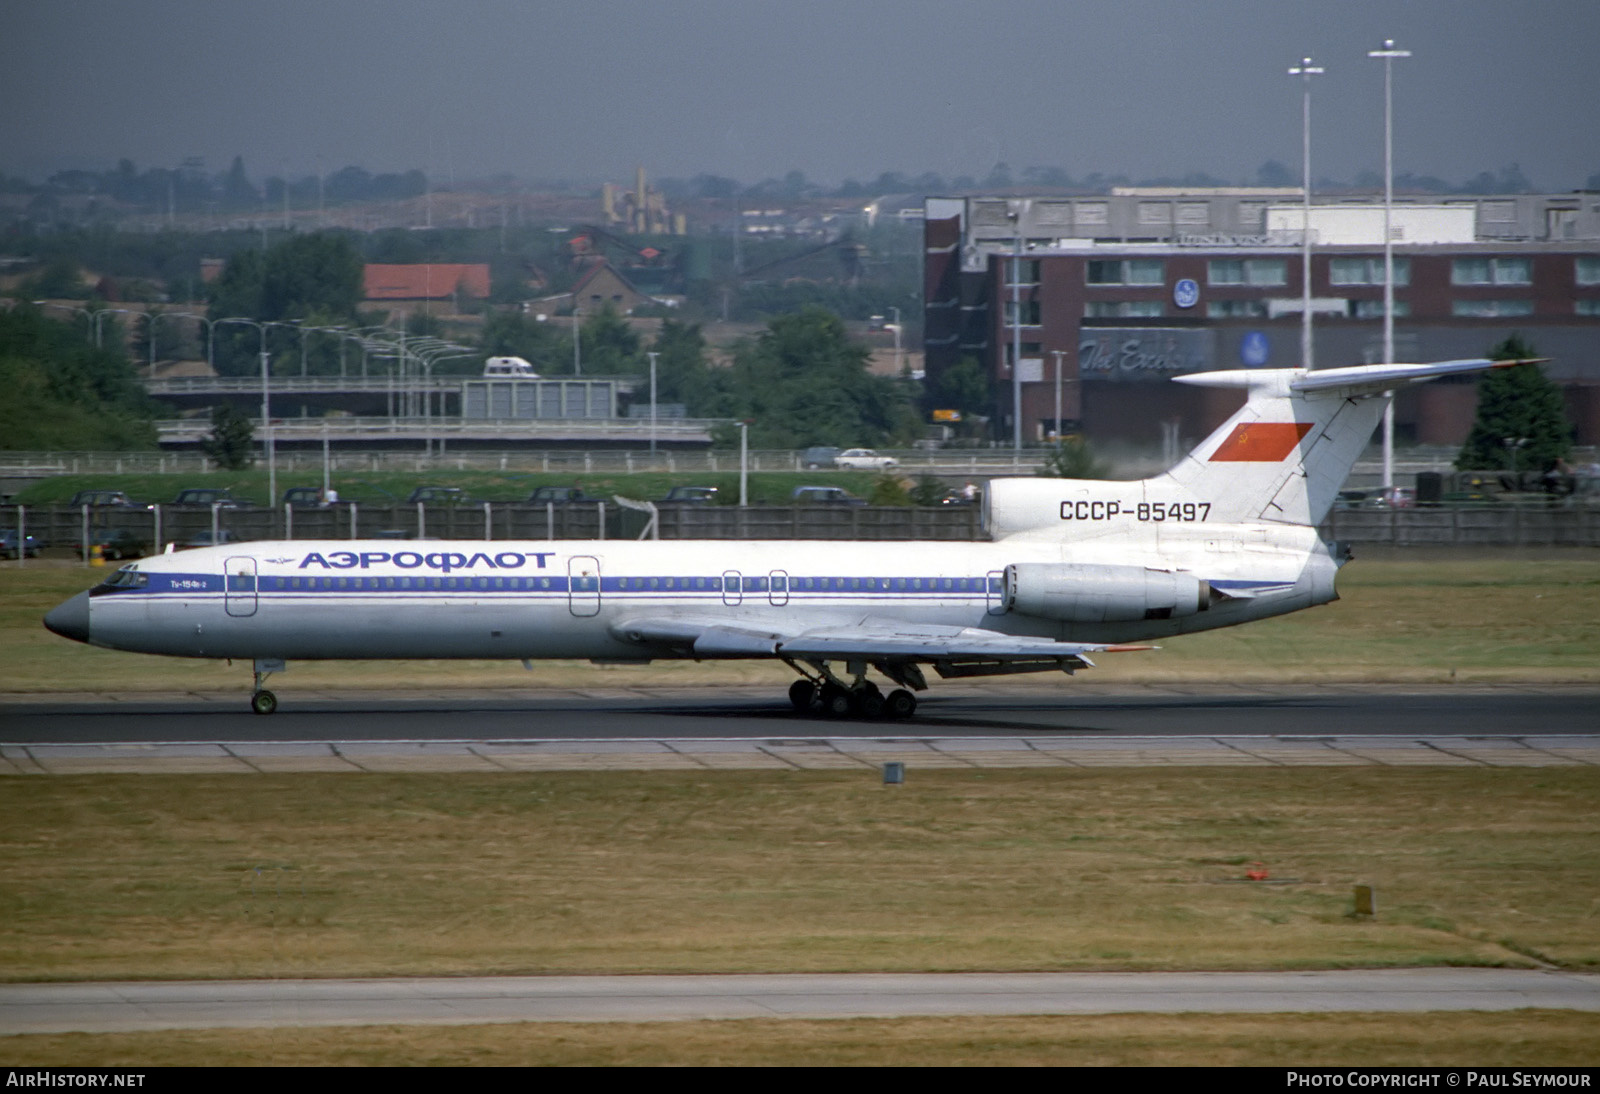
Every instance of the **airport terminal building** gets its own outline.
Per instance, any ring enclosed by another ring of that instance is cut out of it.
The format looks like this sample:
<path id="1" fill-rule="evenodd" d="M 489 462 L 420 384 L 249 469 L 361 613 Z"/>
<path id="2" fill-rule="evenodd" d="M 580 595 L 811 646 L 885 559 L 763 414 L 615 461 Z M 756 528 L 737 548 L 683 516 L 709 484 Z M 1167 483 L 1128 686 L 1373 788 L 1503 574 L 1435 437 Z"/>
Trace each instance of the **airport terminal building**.
<path id="1" fill-rule="evenodd" d="M 1092 439 L 1171 448 L 1197 441 L 1238 406 L 1239 393 L 1166 383 L 1175 374 L 1216 369 L 1297 367 L 1301 364 L 1302 254 L 1306 216 L 1300 190 L 1123 188 L 1098 196 L 928 198 L 925 204 L 925 348 L 930 380 L 967 357 L 977 360 L 994 382 L 996 434 L 1012 435 L 1013 368 L 1020 372 L 1022 435 L 1028 442 L 1048 437 L 1057 427 L 1057 399 L 1063 431 L 1080 430 Z M 1579 444 L 1600 444 L 1600 192 L 1557 195 L 1397 197 L 1393 205 L 1395 356 L 1404 362 L 1479 357 L 1514 332 L 1551 360 L 1546 372 L 1563 386 Z M 1310 218 L 1314 367 L 1332 367 L 1381 361 L 1384 285 L 1382 200 L 1314 197 Z M 1474 385 L 1439 382 L 1404 391 L 1396 404 L 1399 443 L 1454 445 L 1463 441 L 1475 413 Z"/>

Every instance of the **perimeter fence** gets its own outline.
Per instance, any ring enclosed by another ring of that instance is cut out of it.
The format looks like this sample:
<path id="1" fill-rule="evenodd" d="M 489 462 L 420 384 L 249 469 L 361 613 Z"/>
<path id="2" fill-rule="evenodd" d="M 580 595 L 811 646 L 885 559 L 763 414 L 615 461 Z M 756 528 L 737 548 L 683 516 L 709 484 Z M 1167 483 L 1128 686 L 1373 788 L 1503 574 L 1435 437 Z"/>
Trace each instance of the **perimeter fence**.
<path id="1" fill-rule="evenodd" d="M 344 503 L 326 507 L 156 506 L 0 506 L 0 527 L 23 531 L 42 548 L 86 552 L 85 543 L 119 557 L 158 551 L 168 542 L 182 547 L 257 540 L 428 539 L 550 540 L 636 539 L 650 534 L 648 513 L 606 502 L 543 504 L 486 502 L 460 505 L 363 505 Z M 657 510 L 655 535 L 662 539 L 788 539 L 866 541 L 972 541 L 984 539 L 978 507 L 754 506 L 663 505 Z"/>
<path id="2" fill-rule="evenodd" d="M 30 536 L 39 548 L 88 554 L 86 546 L 100 545 L 109 557 L 131 557 L 160 550 L 168 543 L 181 547 L 256 540 L 429 539 L 549 540 L 637 539 L 651 534 L 649 514 L 609 502 L 551 504 L 485 502 L 462 505 L 338 505 L 318 507 L 42 506 L 0 506 L 0 529 Z M 660 505 L 654 535 L 660 539 L 900 541 L 980 541 L 986 539 L 978 506 L 919 507 Z M 1517 506 L 1492 509 L 1448 508 L 1334 511 L 1319 529 L 1326 540 L 1398 547 L 1600 547 L 1600 508 L 1588 506 L 1539 508 Z"/>

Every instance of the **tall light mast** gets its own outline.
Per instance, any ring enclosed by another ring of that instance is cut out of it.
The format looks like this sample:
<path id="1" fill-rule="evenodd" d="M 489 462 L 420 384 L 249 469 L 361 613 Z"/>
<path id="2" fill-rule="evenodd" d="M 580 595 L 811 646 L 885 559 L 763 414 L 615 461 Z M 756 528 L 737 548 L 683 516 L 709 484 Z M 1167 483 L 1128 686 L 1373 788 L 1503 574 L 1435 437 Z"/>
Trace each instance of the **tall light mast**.
<path id="1" fill-rule="evenodd" d="M 1411 51 L 1396 49 L 1393 40 L 1385 40 L 1383 49 L 1368 52 L 1369 57 L 1382 59 L 1384 63 L 1384 146 L 1385 154 L 1384 255 L 1383 360 L 1388 364 L 1394 362 L 1394 289 L 1392 211 L 1393 187 L 1392 124 L 1392 63 L 1394 59 L 1411 57 Z M 1383 417 L 1383 489 L 1387 491 L 1393 488 L 1393 454 L 1394 410 L 1392 397 Z"/>
<path id="2" fill-rule="evenodd" d="M 1311 58 L 1305 57 L 1300 65 L 1289 69 L 1288 74 L 1302 77 L 1303 89 L 1303 148 L 1302 171 L 1303 190 L 1302 275 L 1303 289 L 1301 343 L 1301 367 L 1311 369 L 1313 365 L 1311 254 L 1311 169 L 1310 164 L 1311 136 L 1310 123 L 1311 77 L 1325 73 L 1323 68 L 1313 66 Z"/>

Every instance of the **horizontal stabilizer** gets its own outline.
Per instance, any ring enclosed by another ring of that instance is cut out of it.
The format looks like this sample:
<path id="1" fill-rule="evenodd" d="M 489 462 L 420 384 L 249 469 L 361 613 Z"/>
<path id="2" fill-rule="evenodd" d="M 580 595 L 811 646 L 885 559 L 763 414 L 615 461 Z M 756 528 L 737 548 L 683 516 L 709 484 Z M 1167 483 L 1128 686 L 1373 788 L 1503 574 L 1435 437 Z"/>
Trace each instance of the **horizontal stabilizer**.
<path id="1" fill-rule="evenodd" d="M 1373 394 L 1407 384 L 1421 382 L 1443 376 L 1539 363 L 1547 359 L 1521 359 L 1494 361 L 1487 359 L 1463 359 L 1459 360 L 1422 364 L 1391 364 L 1317 370 L 1308 372 L 1290 384 L 1291 390 L 1306 392 L 1334 392 L 1346 396 Z"/>

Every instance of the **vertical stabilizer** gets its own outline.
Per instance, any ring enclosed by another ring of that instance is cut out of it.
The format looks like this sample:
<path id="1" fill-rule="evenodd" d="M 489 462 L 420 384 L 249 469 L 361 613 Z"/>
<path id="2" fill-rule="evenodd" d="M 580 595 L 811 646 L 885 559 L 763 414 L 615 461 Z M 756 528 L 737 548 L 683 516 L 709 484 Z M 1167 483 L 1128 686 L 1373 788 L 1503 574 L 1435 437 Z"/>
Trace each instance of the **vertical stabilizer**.
<path id="1" fill-rule="evenodd" d="M 1533 363 L 1474 359 L 1425 364 L 1383 364 L 1319 370 L 1240 370 L 1191 374 L 1173 378 L 1190 385 L 1245 389 L 1247 401 L 1232 417 L 1166 473 L 1137 483 L 1050 479 L 994 479 L 985 500 L 987 525 L 996 537 L 1059 528 L 1073 533 L 1113 531 L 1127 521 L 1162 523 L 1169 520 L 1233 523 L 1270 522 L 1314 527 L 1324 519 L 1357 460 L 1368 445 L 1395 388 L 1440 376 Z"/>
<path id="2" fill-rule="evenodd" d="M 1177 377 L 1180 381 L 1211 386 L 1244 386 L 1250 393 L 1244 406 L 1174 467 L 1151 482 L 1173 486 L 1212 503 L 1211 519 L 1232 522 L 1269 521 L 1314 526 L 1326 515 L 1354 464 L 1368 444 L 1390 399 L 1387 393 L 1352 398 L 1337 391 L 1295 391 L 1294 381 L 1306 375 L 1302 370 L 1252 370 Z"/>
<path id="3" fill-rule="evenodd" d="M 1368 444 L 1396 388 L 1442 376 L 1534 362 L 1470 359 L 1424 364 L 1383 364 L 1320 370 L 1244 370 L 1175 376 L 1176 381 L 1199 386 L 1244 387 L 1250 392 L 1244 407 L 1171 470 L 1151 482 L 1165 481 L 1214 502 L 1213 518 L 1231 521 L 1266 521 L 1315 526 L 1325 518 L 1354 465 Z"/>

